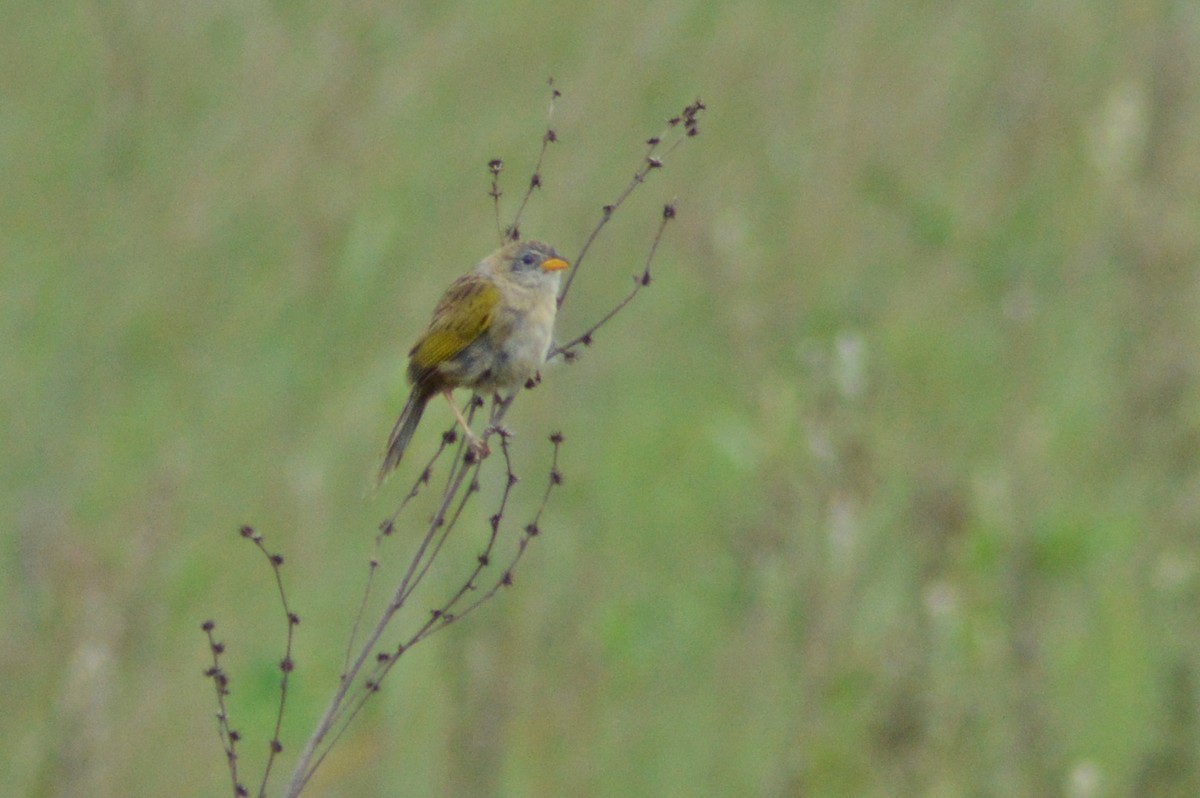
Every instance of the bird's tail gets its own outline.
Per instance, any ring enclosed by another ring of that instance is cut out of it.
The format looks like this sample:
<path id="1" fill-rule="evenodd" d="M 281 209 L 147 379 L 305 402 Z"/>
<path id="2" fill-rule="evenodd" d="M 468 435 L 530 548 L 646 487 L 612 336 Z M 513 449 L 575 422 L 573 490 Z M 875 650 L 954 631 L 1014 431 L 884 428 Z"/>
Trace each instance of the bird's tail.
<path id="1" fill-rule="evenodd" d="M 378 476 L 378 483 L 382 483 L 393 469 L 397 467 L 420 421 L 429 397 L 427 393 L 415 387 L 401 412 L 388 440 L 387 451 Z"/>

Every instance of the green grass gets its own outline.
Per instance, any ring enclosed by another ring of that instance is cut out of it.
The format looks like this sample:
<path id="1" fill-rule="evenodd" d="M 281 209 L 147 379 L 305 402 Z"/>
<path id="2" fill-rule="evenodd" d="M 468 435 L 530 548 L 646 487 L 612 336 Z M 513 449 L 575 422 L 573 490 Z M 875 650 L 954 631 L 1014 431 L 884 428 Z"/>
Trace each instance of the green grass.
<path id="1" fill-rule="evenodd" d="M 8 623 L 0 658 L 0 781 L 21 796 L 218 794 L 227 789 L 198 624 L 212 616 L 229 648 L 234 721 L 246 736 L 243 765 L 253 774 L 267 747 L 283 633 L 268 570 L 235 532 L 250 522 L 286 557 L 285 576 L 301 623 L 284 745 L 294 755 L 332 690 L 374 532 L 404 483 L 370 495 L 370 478 L 402 397 L 404 356 L 442 288 L 495 245 L 485 162 L 505 158 L 508 213 L 537 152 L 550 74 L 563 92 L 543 182 L 522 227 L 572 255 L 636 166 L 643 140 L 696 94 L 710 105 L 701 130 L 621 211 L 592 254 L 559 327 L 571 335 L 617 301 L 639 269 L 662 203 L 677 197 L 680 214 L 661 247 L 653 283 L 572 367 L 554 369 L 510 414 L 524 482 L 511 518 L 526 517 L 542 484 L 549 431 L 562 429 L 565 479 L 511 592 L 413 653 L 321 771 L 314 795 L 1190 796 L 1198 793 L 1200 341 L 1200 23 L 1189 4 L 718 4 L 684 0 L 645 7 L 604 4 L 79 4 L 53 12 L 19 0 L 0 10 L 0 410 L 0 596 Z M 418 436 L 430 447 L 446 416 L 439 407 Z"/>

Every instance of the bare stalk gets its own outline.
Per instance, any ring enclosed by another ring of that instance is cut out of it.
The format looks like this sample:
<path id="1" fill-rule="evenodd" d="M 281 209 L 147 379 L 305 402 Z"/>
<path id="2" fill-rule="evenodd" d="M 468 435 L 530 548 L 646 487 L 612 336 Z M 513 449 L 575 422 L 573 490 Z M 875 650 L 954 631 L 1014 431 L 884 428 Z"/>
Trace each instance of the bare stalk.
<path id="1" fill-rule="evenodd" d="M 494 513 L 489 517 L 490 533 L 461 584 L 418 624 L 390 647 L 380 644 L 437 559 L 449 536 L 464 517 L 471 498 L 478 494 L 485 461 L 479 461 L 452 427 L 444 433 L 438 448 L 395 509 L 379 526 L 361 598 L 346 646 L 341 675 L 327 707 L 299 755 L 283 795 L 292 798 L 300 794 L 403 654 L 416 644 L 475 611 L 513 582 L 513 573 L 533 538 L 540 534 L 540 522 L 554 488 L 562 483 L 559 459 L 563 436 L 555 432 L 550 438 L 553 448 L 548 479 L 536 512 L 517 538 L 516 549 L 499 574 L 485 575 L 493 563 L 513 491 L 519 480 L 513 469 L 509 433 L 500 426 L 518 392 L 494 398 L 482 438 L 499 435 L 505 483 Z M 369 632 L 358 642 L 371 598 L 385 543 L 392 538 L 400 514 L 432 483 L 436 467 L 449 453 L 450 460 L 432 518 L 393 593 Z M 698 134 L 697 119 L 704 106 L 698 99 L 670 121 L 664 135 L 647 140 L 648 149 L 631 180 L 610 204 L 602 206 L 602 216 L 585 240 L 557 300 L 561 308 L 593 242 L 625 201 L 684 139 Z M 258 795 L 265 798 L 269 778 L 282 747 L 280 736 L 292 663 L 292 638 L 299 619 L 289 607 L 280 571 L 284 559 L 266 550 L 260 535 L 245 526 L 241 534 L 253 541 L 271 563 L 288 627 L 278 708 L 270 750 Z M 574 339 L 552 347 L 547 356 L 573 360 L 578 347 L 590 345 L 599 330 L 632 303 L 637 294 L 651 284 L 651 267 L 666 227 L 675 216 L 675 204 L 666 204 L 641 270 L 629 294 Z M 208 637 L 213 665 L 204 673 L 213 680 L 218 710 L 218 733 L 227 759 L 234 796 L 249 795 L 239 780 L 237 744 L 241 737 L 229 722 L 225 699 L 229 681 L 218 660 L 225 647 L 214 638 L 211 620 L 202 626 Z M 488 163 L 498 232 L 502 238 L 518 239 L 520 218 L 535 189 L 541 187 L 541 169 L 549 145 L 558 139 L 553 129 L 547 127 L 528 187 L 510 225 L 500 225 L 500 175 L 504 166 L 498 158 Z M 473 396 L 466 407 L 469 423 L 484 404 L 482 397 Z M 550 118 L 560 94 L 551 80 Z M 538 374 L 525 387 L 533 388 L 541 381 Z"/>

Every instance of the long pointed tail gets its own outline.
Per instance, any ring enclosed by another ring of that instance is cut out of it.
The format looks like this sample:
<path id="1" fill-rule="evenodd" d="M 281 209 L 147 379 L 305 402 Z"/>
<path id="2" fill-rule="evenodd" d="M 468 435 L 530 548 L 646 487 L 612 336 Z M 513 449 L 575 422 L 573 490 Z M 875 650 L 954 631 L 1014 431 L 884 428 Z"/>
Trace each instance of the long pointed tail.
<path id="1" fill-rule="evenodd" d="M 428 393 L 414 387 L 389 437 L 386 454 L 378 476 L 378 483 L 382 483 L 393 469 L 398 466 L 420 421 L 429 397 Z"/>

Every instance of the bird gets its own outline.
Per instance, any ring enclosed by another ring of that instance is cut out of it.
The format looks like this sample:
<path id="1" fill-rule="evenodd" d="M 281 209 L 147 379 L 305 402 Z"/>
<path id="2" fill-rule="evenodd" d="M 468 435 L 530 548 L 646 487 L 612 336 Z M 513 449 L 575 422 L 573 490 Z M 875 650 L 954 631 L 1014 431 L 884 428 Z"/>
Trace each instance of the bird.
<path id="1" fill-rule="evenodd" d="M 399 465 L 430 399 L 439 394 L 445 397 L 475 456 L 481 459 L 489 454 L 486 440 L 475 435 L 453 399 L 453 390 L 464 387 L 479 393 L 518 390 L 542 367 L 552 342 L 561 272 L 570 266 L 549 244 L 533 240 L 509 241 L 451 284 L 435 307 L 431 321 L 409 352 L 407 376 L 412 389 L 389 437 L 378 479 L 380 483 Z"/>

